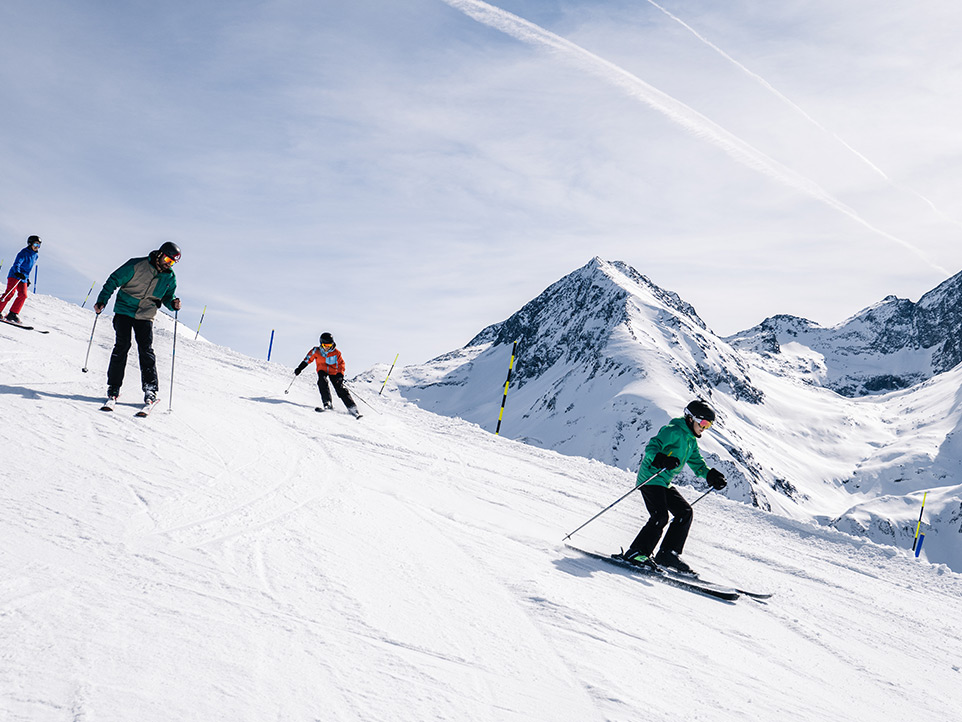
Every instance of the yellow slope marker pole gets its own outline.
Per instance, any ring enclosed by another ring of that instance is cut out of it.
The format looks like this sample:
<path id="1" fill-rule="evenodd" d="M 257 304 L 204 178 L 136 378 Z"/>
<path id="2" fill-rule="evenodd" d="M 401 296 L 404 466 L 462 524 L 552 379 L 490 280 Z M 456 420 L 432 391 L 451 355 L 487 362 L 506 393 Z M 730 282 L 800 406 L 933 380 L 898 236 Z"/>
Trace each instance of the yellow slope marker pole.
<path id="1" fill-rule="evenodd" d="M 199 336 L 199 332 L 206 313 L 207 306 L 205 305 L 202 312 L 195 336 L 196 341 Z"/>
<path id="2" fill-rule="evenodd" d="M 378 395 L 380 396 L 383 391 L 390 376 L 393 371 L 393 369 L 399 356 L 399 352 L 395 358 L 383 383 Z"/>
<path id="3" fill-rule="evenodd" d="M 499 436 L 509 386 L 517 349 L 518 341 L 514 341 L 513 347 L 506 381 L 504 385 L 504 390 L 495 434 Z"/>
<path id="4" fill-rule="evenodd" d="M 93 282 L 88 293 L 85 298 L 84 302 L 82 304 L 81 308 L 84 308 L 87 301 L 95 286 L 96 282 L 97 281 Z"/>

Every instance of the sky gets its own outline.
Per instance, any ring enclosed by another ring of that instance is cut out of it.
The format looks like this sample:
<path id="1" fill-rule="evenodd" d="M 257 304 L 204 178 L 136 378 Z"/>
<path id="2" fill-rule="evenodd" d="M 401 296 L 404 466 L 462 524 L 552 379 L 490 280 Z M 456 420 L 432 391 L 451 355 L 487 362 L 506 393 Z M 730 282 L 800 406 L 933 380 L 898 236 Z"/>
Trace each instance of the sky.
<path id="1" fill-rule="evenodd" d="M 9 0 L 0 9 L 0 256 L 6 269 L 30 233 L 44 238 L 36 289 L 78 303 L 119 264 L 174 239 L 184 252 L 177 270 L 185 324 L 196 326 L 206 306 L 202 333 L 213 341 L 264 358 L 274 331 L 272 359 L 295 366 L 323 330 L 335 334 L 351 375 L 378 363 L 417 364 L 465 344 L 483 327 L 503 320 L 552 283 L 596 256 L 625 262 L 690 302 L 715 333 L 729 335 L 782 312 L 832 326 L 890 294 L 914 300 L 962 268 L 962 137 L 956 132 L 962 121 L 962 52 L 956 42 L 962 11 L 951 2 L 748 3 L 509 0 L 492 5 L 477 0 L 209 2 L 125 3 Z"/>

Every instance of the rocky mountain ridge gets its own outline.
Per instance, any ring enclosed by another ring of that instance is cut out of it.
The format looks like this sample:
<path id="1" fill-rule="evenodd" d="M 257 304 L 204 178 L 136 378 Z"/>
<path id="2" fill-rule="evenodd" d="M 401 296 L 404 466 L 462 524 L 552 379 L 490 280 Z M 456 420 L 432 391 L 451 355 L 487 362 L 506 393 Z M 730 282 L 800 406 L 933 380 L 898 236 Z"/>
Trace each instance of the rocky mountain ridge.
<path id="1" fill-rule="evenodd" d="M 962 360 L 962 272 L 952 277 L 921 297 L 917 303 L 891 295 L 834 327 L 824 328 L 809 320 L 788 315 L 777 315 L 766 319 L 759 325 L 724 339 L 734 348 L 755 354 L 769 361 L 773 368 L 799 373 L 810 383 L 822 385 L 848 397 L 859 397 L 908 388 L 957 366 Z M 799 363 L 799 354 L 793 353 L 792 346 L 802 345 L 805 358 L 812 358 L 811 352 L 821 356 L 821 362 Z"/>

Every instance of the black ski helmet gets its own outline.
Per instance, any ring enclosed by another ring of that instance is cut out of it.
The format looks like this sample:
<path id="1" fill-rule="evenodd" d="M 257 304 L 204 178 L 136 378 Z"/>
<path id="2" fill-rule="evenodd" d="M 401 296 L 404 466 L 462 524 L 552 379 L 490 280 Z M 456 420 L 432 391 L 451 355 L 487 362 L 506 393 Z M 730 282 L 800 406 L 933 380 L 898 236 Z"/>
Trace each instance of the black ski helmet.
<path id="1" fill-rule="evenodd" d="M 158 256 L 168 256 L 176 262 L 180 260 L 181 256 L 181 252 L 178 246 L 171 241 L 165 241 L 158 250 Z"/>
<path id="2" fill-rule="evenodd" d="M 320 335 L 319 342 L 321 344 L 329 344 L 336 345 L 333 336 L 329 332 L 325 332 Z"/>
<path id="3" fill-rule="evenodd" d="M 684 411 L 686 417 L 692 417 L 696 419 L 712 422 L 716 420 L 716 415 L 713 409 L 702 399 L 696 399 L 688 404 Z"/>
<path id="4" fill-rule="evenodd" d="M 40 245 L 42 242 L 39 236 L 35 235 L 30 235 L 27 240 L 27 246 L 35 244 Z"/>

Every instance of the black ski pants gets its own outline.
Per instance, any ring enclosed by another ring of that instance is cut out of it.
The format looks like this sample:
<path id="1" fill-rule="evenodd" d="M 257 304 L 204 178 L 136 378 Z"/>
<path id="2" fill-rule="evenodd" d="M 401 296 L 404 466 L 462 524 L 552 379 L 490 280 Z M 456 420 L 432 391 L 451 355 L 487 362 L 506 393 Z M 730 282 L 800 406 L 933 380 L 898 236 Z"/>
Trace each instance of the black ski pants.
<path id="1" fill-rule="evenodd" d="M 691 506 L 677 489 L 672 487 L 645 485 L 640 490 L 649 513 L 650 517 L 629 548 L 629 552 L 652 556 L 669 519 L 669 513 L 673 517 L 661 546 L 661 551 L 674 552 L 681 556 L 693 519 L 693 512 Z"/>
<path id="2" fill-rule="evenodd" d="M 137 343 L 143 391 L 156 393 L 158 389 L 158 379 L 155 355 L 152 346 L 153 337 L 152 328 L 152 320 L 136 319 L 127 315 L 115 314 L 113 318 L 113 326 L 115 330 L 115 345 L 110 357 L 107 376 L 108 387 L 119 391 L 124 379 L 128 354 L 131 346 L 132 333 Z"/>
<path id="3" fill-rule="evenodd" d="M 330 375 L 325 371 L 319 371 L 317 384 L 319 389 L 323 404 L 326 406 L 332 404 L 332 399 L 330 389 L 328 385 L 328 377 L 335 391 L 338 396 L 348 409 L 354 408 L 356 405 L 349 391 L 344 384 L 344 379 L 343 374 L 339 374 Z"/>

